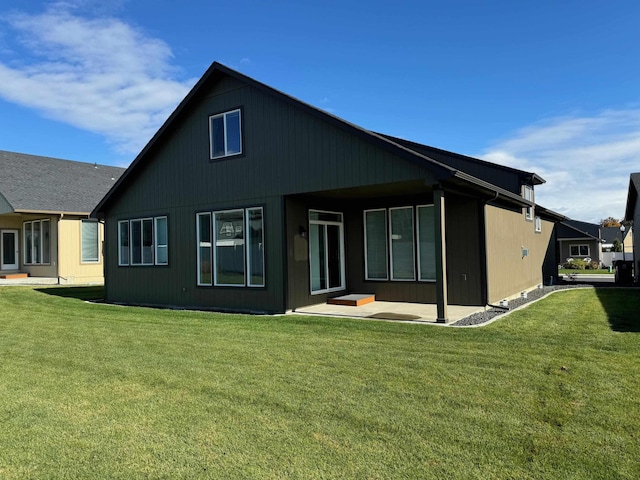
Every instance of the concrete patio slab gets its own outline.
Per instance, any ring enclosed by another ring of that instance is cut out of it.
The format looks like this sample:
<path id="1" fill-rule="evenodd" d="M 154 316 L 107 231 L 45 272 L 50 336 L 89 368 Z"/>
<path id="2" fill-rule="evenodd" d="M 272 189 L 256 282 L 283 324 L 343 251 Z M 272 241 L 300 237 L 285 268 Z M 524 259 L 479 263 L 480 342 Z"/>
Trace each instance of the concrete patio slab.
<path id="1" fill-rule="evenodd" d="M 399 321 L 414 323 L 424 323 L 437 324 L 437 309 L 435 304 L 423 304 L 395 302 L 375 301 L 358 307 L 341 305 L 319 304 L 295 309 L 292 313 L 296 314 L 330 316 L 376 320 Z M 448 305 L 449 324 L 478 312 L 484 311 L 484 307 L 474 306 L 466 306 Z"/>

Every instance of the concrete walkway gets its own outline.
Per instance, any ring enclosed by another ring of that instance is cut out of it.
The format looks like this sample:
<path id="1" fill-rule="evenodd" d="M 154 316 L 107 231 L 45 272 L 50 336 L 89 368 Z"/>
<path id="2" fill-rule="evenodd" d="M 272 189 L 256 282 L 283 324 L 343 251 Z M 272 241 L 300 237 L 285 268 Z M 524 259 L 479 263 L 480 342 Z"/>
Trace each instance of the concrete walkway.
<path id="1" fill-rule="evenodd" d="M 0 279 L 0 286 L 18 286 L 41 285 L 58 285 L 58 278 L 40 277 L 26 277 L 28 278 L 12 279 Z"/>
<path id="2" fill-rule="evenodd" d="M 402 321 L 412 323 L 424 323 L 437 324 L 437 310 L 435 304 L 425 304 L 394 302 L 376 301 L 359 307 L 339 305 L 320 304 L 298 308 L 292 313 L 298 314 L 345 317 L 358 319 Z M 478 312 L 484 311 L 484 307 L 448 305 L 449 324 Z"/>

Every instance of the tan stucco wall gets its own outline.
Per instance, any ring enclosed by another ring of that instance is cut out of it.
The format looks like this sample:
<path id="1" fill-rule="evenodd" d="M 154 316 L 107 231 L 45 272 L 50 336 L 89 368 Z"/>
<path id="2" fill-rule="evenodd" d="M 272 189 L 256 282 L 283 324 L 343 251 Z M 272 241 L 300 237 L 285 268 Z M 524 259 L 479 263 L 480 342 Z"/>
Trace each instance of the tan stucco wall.
<path id="1" fill-rule="evenodd" d="M 60 284 L 72 284 L 103 283 L 102 243 L 104 238 L 104 225 L 100 224 L 100 247 L 98 263 L 81 263 L 81 217 L 72 217 L 66 216 L 61 219 L 57 216 L 32 214 L 27 215 L 11 214 L 0 215 L 0 229 L 19 230 L 19 271 L 26 273 L 33 277 L 41 277 L 58 278 Z M 33 220 L 50 219 L 50 265 L 24 265 L 24 247 L 23 222 Z"/>
<path id="2" fill-rule="evenodd" d="M 99 263 L 82 263 L 81 258 L 81 218 L 65 217 L 59 221 L 58 233 L 59 279 L 61 284 L 86 283 L 103 283 L 102 243 L 104 239 L 104 226 L 100 223 L 100 240 Z"/>
<path id="3" fill-rule="evenodd" d="M 19 244 L 19 271 L 26 273 L 34 277 L 47 277 L 54 278 L 58 276 L 57 238 L 58 224 L 58 216 L 32 214 L 34 215 L 7 214 L 5 215 L 0 215 L 0 229 L 7 229 L 18 230 Z M 23 222 L 34 220 L 45 220 L 50 219 L 50 263 L 47 265 L 24 265 L 24 249 Z"/>
<path id="4" fill-rule="evenodd" d="M 526 221 L 524 213 L 507 210 L 493 206 L 485 205 L 488 290 L 488 298 L 490 303 L 494 304 L 503 299 L 507 299 L 517 296 L 522 292 L 536 287 L 543 282 L 542 271 L 544 261 L 553 231 L 553 223 L 543 220 L 540 233 L 535 233 L 535 221 Z M 522 247 L 528 248 L 528 255 L 523 257 Z"/>

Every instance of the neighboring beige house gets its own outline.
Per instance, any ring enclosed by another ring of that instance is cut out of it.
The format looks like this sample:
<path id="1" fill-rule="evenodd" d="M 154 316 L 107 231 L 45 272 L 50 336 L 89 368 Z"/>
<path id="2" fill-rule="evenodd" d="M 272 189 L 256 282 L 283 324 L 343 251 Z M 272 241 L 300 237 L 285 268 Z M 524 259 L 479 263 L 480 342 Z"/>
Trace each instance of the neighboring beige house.
<path id="1" fill-rule="evenodd" d="M 89 218 L 89 213 L 125 170 L 120 168 L 3 151 L 0 151 L 0 278 L 42 277 L 57 279 L 59 284 L 98 283 L 103 281 L 102 243 L 104 235 L 102 224 Z"/>

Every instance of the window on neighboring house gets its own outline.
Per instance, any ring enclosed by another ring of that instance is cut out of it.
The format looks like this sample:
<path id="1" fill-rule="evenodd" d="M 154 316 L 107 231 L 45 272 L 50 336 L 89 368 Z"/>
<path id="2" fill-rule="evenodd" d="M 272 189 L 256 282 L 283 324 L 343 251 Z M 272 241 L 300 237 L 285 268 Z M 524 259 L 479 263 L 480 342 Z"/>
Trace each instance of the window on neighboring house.
<path id="1" fill-rule="evenodd" d="M 575 257 L 588 257 L 590 256 L 590 252 L 589 245 L 585 245 L 583 244 L 581 245 L 570 245 L 570 256 Z"/>
<path id="2" fill-rule="evenodd" d="M 436 279 L 435 268 L 435 230 L 434 209 L 433 205 L 420 205 L 415 208 L 415 222 L 417 226 L 414 231 L 414 207 L 410 206 L 385 209 L 364 210 L 365 264 L 365 280 L 389 280 L 388 265 L 390 266 L 392 281 L 409 281 L 416 280 L 416 264 L 417 266 L 417 279 L 421 281 L 432 281 Z"/>
<path id="3" fill-rule="evenodd" d="M 242 150 L 241 117 L 241 112 L 239 108 L 231 111 L 216 115 L 210 117 L 210 158 L 214 159 L 241 154 Z"/>
<path id="4" fill-rule="evenodd" d="M 29 265 L 50 264 L 50 220 L 37 220 L 25 222 L 23 224 L 24 252 L 24 264 Z"/>
<path id="5" fill-rule="evenodd" d="M 538 216 L 536 216 L 535 219 L 535 232 L 541 232 L 541 228 L 542 226 L 541 222 L 541 218 Z"/>
<path id="6" fill-rule="evenodd" d="M 81 263 L 99 263 L 99 224 L 97 221 L 85 220 L 81 220 Z"/>
<path id="7" fill-rule="evenodd" d="M 127 220 L 118 221 L 118 238 L 119 242 L 118 253 L 118 262 L 119 266 L 168 265 L 168 241 L 167 220 L 166 216 Z"/>
<path id="8" fill-rule="evenodd" d="M 532 187 L 528 185 L 524 185 L 524 199 L 533 202 L 533 187 Z M 525 218 L 528 220 L 533 220 L 533 207 L 529 206 L 528 205 L 525 209 Z"/>
<path id="9" fill-rule="evenodd" d="M 264 222 L 262 206 L 250 208 L 198 213 L 196 217 L 197 239 L 197 256 L 198 272 L 197 285 L 202 286 L 236 286 L 263 287 L 265 283 L 264 252 Z"/>

